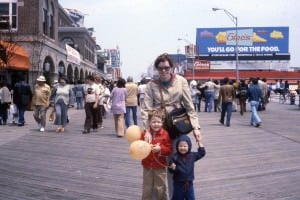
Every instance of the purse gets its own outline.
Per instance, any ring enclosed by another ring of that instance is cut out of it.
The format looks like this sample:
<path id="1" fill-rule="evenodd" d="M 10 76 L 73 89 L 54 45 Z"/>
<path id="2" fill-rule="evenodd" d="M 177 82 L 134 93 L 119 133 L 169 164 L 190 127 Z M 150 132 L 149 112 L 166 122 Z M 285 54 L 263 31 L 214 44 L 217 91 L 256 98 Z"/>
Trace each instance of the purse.
<path id="1" fill-rule="evenodd" d="M 187 134 L 191 132 L 193 129 L 190 119 L 187 113 L 185 108 L 182 105 L 178 108 L 175 107 L 172 111 L 168 113 L 166 110 L 166 105 L 164 100 L 163 97 L 161 88 L 160 87 L 160 92 L 161 100 L 162 104 L 161 109 L 163 109 L 165 113 L 165 119 L 163 125 L 163 126 L 168 132 L 171 139 L 173 139 L 183 134 Z"/>

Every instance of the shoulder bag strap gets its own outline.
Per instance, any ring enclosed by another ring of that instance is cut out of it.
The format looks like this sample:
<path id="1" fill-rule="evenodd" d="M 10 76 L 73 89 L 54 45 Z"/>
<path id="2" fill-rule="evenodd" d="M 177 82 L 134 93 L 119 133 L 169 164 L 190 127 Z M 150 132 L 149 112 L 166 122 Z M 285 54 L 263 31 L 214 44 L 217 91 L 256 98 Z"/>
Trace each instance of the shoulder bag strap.
<path id="1" fill-rule="evenodd" d="M 161 86 L 159 84 L 159 88 L 161 100 L 161 108 L 165 108 L 165 102 L 163 97 L 162 90 Z"/>

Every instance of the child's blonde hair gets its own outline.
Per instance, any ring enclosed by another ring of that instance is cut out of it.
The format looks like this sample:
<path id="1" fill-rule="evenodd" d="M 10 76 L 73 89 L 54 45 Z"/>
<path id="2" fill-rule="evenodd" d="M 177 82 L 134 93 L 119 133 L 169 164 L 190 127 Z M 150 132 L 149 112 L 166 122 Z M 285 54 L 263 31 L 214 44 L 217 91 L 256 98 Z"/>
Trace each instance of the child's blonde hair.
<path id="1" fill-rule="evenodd" d="M 165 118 L 165 115 L 163 111 L 164 110 L 158 109 L 150 111 L 148 113 L 148 121 L 152 121 L 150 120 L 154 117 L 160 118 L 163 122 Z"/>

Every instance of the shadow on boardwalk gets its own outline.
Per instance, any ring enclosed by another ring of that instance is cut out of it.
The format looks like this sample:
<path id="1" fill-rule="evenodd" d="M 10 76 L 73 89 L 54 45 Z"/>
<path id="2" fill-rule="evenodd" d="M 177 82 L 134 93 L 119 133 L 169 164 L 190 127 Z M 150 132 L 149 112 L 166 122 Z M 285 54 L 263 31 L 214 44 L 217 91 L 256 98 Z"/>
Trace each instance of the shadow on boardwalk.
<path id="1" fill-rule="evenodd" d="M 97 200 L 115 199 L 134 200 L 141 199 L 142 177 L 142 168 L 139 162 L 130 158 L 128 152 L 129 145 L 125 138 L 117 138 L 113 126 L 113 120 L 110 114 L 105 121 L 104 128 L 93 133 L 85 135 L 81 134 L 84 117 L 84 112 L 70 109 L 70 124 L 64 134 L 56 134 L 54 125 L 48 124 L 46 133 L 40 133 L 37 129 L 30 112 L 26 113 L 27 125 L 23 127 L 7 126 L 1 126 L 0 131 L 0 199 L 7 200 L 15 199 L 20 200 L 60 199 Z M 227 128 L 218 123 L 219 113 L 199 113 L 203 135 L 203 142 L 207 150 L 207 156 L 196 164 L 195 175 L 195 187 L 197 199 L 208 200 L 232 199 L 236 200 L 279 199 L 299 199 L 300 195 L 300 135 L 299 127 L 300 111 L 294 106 L 271 103 L 265 112 L 260 113 L 263 123 L 261 128 L 256 128 L 249 126 L 250 112 L 241 117 L 238 112 L 233 114 L 231 127 Z"/>

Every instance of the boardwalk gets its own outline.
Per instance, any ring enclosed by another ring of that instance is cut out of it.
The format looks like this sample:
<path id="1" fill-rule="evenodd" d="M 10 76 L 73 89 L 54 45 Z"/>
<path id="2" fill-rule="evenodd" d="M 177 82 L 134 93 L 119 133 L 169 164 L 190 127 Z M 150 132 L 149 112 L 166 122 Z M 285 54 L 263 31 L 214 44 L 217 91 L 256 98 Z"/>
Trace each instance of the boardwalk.
<path id="1" fill-rule="evenodd" d="M 142 175 L 142 169 L 140 163 L 130 158 L 128 152 L 129 143 L 123 138 L 117 138 L 114 133 L 112 115 L 105 120 L 104 128 L 95 133 L 85 135 L 81 134 L 84 117 L 84 112 L 70 109 L 70 125 L 64 134 L 57 134 L 53 125 L 48 125 L 45 133 L 40 133 L 32 119 L 32 112 L 27 112 L 27 123 L 26 127 L 0 126 L 0 200 L 43 200 L 53 199 L 72 200 L 102 200 L 111 199 L 134 200 L 141 199 Z M 237 113 L 233 113 L 232 124 L 229 128 L 223 126 L 218 123 L 219 113 L 200 113 L 203 136 L 203 142 L 207 150 L 207 156 L 198 162 L 195 169 L 196 175 L 195 186 L 197 199 L 206 200 L 273 200 L 277 199 L 292 200 L 300 199 L 300 130 L 299 125 L 300 111 L 296 106 L 271 103 L 266 112 L 260 113 L 263 120 L 262 128 L 249 127 L 250 111 L 242 117 Z"/>

